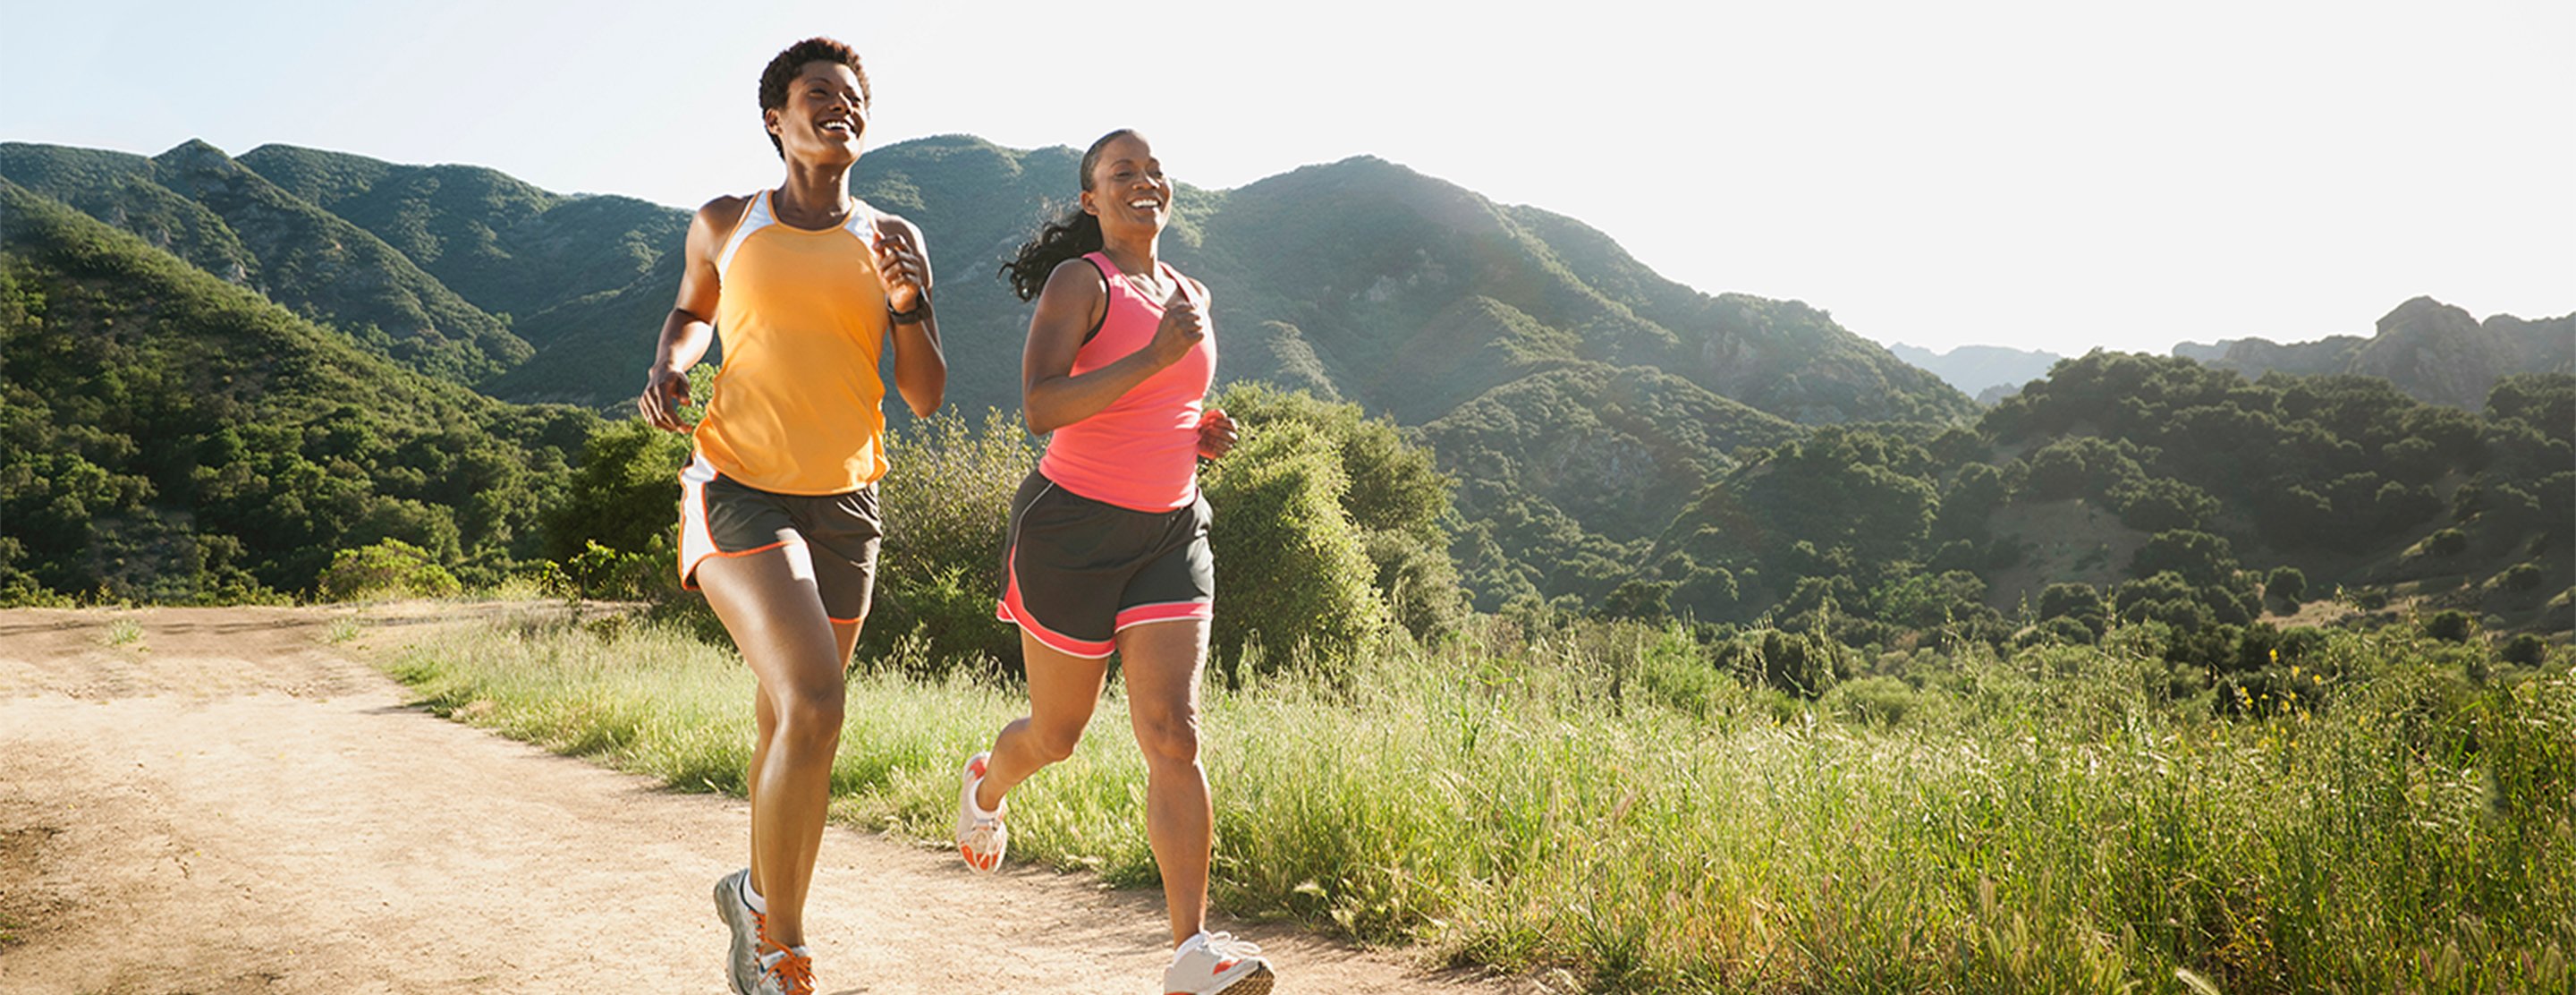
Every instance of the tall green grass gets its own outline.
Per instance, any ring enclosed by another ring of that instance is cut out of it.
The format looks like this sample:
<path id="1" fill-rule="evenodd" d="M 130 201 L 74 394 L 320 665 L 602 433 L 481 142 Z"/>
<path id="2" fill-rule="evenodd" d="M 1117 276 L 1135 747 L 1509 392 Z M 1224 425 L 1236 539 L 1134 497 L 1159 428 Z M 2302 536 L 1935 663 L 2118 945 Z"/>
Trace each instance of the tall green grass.
<path id="1" fill-rule="evenodd" d="M 1460 963 L 1572 972 L 1592 990 L 1746 992 L 2190 992 L 2184 972 L 2231 992 L 2543 992 L 2576 990 L 2576 680 L 2564 656 L 2511 682 L 2472 683 L 2458 647 L 2382 635 L 2336 634 L 2321 667 L 2338 675 L 2330 709 L 2287 708 L 2269 719 L 2220 719 L 2206 701 L 2160 702 L 2163 665 L 2124 645 L 1962 654 L 1916 670 L 1905 684 L 1808 703 L 1742 687 L 1677 632 L 1608 625 L 1526 636 L 1494 623 L 1433 648 L 1396 646 L 1373 658 L 1207 692 L 1204 739 L 1218 810 L 1217 897 L 1230 911 L 1300 918 L 1363 940 L 1427 943 Z M 390 666 L 441 712 L 560 750 L 597 756 L 684 789 L 739 792 L 750 730 L 750 678 L 731 653 L 652 626 L 585 627 L 523 619 L 410 647 Z M 839 819 L 942 840 L 953 815 L 955 766 L 1024 706 L 1020 693 L 990 680 L 921 684 L 899 659 L 854 675 L 834 788 Z M 1077 755 L 1014 792 L 1014 855 L 1143 886 L 1156 880 L 1141 821 L 1143 769 L 1114 689 Z"/>

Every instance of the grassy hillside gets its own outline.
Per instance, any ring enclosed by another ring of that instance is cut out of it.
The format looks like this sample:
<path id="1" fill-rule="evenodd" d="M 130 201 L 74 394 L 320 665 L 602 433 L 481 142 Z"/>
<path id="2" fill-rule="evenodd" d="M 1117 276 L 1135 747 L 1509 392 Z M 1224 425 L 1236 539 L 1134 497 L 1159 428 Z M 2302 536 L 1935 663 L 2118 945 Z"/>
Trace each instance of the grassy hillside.
<path id="1" fill-rule="evenodd" d="M 536 551 L 536 519 L 596 418 L 575 408 L 524 408 L 495 402 L 451 382 L 416 373 L 355 347 L 349 339 L 70 208 L 0 180 L 0 418 L 11 444 L 0 456 L 0 512 L 10 525 L 0 552 L 0 587 L 183 602 L 309 590 L 337 551 L 394 538 L 428 551 L 439 562 L 487 580 Z"/>
<path id="2" fill-rule="evenodd" d="M 655 269 L 661 258 L 682 248 L 688 213 L 623 196 L 558 196 L 488 168 L 458 165 L 418 166 L 393 164 L 354 155 L 272 144 L 245 152 L 237 161 L 285 190 L 375 234 L 479 309 L 513 318 L 513 329 L 538 349 L 587 327 L 576 320 L 547 320 L 549 309 L 628 286 Z"/>
<path id="3" fill-rule="evenodd" d="M 190 142 L 152 159 L 86 150 L 14 143 L 0 147 L 0 175 L 31 191 L 81 208 L 103 222 L 137 233 L 220 277 L 243 284 L 305 317 L 333 325 L 364 346 L 415 370 L 467 384 L 526 360 L 531 348 L 499 319 L 461 298 L 385 241 L 265 180 L 203 142 Z M 137 213 L 129 204 L 154 208 Z"/>

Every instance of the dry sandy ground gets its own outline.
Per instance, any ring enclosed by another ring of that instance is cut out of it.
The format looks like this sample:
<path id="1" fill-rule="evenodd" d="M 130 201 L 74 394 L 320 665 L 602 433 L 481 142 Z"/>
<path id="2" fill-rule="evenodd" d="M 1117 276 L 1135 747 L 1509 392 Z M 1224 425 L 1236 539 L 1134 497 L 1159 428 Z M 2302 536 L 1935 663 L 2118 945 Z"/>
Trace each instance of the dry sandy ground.
<path id="1" fill-rule="evenodd" d="M 707 897 L 710 883 L 739 864 L 748 811 L 739 800 L 661 792 L 647 782 L 431 717 L 363 659 L 473 608 L 414 605 L 370 607 L 0 611 L 0 990 L 10 993 L 721 992 L 725 936 Z M 826 993 L 1153 992 L 1164 956 L 1160 897 L 1025 868 L 977 879 L 945 852 L 836 827 L 825 844 L 808 920 Z M 1279 992 L 1537 992 L 1534 983 L 1426 972 L 1404 953 L 1355 950 L 1288 929 L 1221 924 L 1260 941 L 1281 969 Z"/>

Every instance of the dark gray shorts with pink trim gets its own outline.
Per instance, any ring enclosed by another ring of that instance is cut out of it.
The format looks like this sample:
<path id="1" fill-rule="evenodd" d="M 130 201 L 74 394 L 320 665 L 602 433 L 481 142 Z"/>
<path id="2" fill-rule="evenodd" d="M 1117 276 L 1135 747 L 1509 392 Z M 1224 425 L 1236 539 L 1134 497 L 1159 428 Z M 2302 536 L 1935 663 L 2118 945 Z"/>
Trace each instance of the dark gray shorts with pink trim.
<path id="1" fill-rule="evenodd" d="M 881 514 L 874 484 L 843 494 L 793 495 L 764 491 L 722 476 L 701 457 L 694 457 L 681 473 L 682 497 L 679 572 L 683 588 L 697 590 L 695 570 L 708 557 L 738 557 L 787 547 L 792 558 L 808 563 L 826 615 L 837 623 L 860 622 L 869 610 L 882 535 Z"/>
<path id="2" fill-rule="evenodd" d="M 1163 621 L 1211 618 L 1215 586 L 1212 554 L 1208 538 L 1211 513 L 1203 495 L 1188 506 L 1163 512 L 1139 511 L 1075 495 L 1041 475 L 1032 472 L 1014 498 L 1004 554 L 1004 589 L 995 614 L 1055 650 L 1078 657 L 1103 658 L 1114 650 L 1116 633 L 1131 626 Z"/>

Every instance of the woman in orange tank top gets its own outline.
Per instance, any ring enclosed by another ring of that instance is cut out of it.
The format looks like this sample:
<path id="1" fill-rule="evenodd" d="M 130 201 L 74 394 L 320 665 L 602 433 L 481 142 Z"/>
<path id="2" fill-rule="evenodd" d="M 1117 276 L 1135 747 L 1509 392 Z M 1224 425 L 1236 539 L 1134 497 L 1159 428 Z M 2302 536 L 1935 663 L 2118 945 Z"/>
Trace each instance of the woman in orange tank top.
<path id="1" fill-rule="evenodd" d="M 1254 995 L 1272 990 L 1273 970 L 1254 945 L 1205 931 L 1213 810 L 1199 754 L 1197 705 L 1215 594 L 1207 506 L 1195 487 L 1196 459 L 1222 457 L 1234 444 L 1235 427 L 1222 411 L 1201 406 L 1213 376 L 1217 344 L 1206 317 L 1207 289 L 1156 258 L 1159 236 L 1171 217 L 1174 189 L 1144 136 L 1122 129 L 1095 142 L 1081 160 L 1079 211 L 1046 227 L 1003 269 L 1021 298 L 1037 300 L 1023 357 L 1024 409 L 1030 430 L 1050 437 L 1045 455 L 1014 501 L 1005 554 L 1005 588 L 996 614 L 1021 628 L 1031 712 L 1002 729 L 989 752 L 969 757 L 961 775 L 957 843 L 970 868 L 991 872 L 1007 850 L 1004 797 L 1020 781 L 1072 753 L 1105 686 L 1107 656 L 1119 655 L 1135 734 L 1147 762 L 1147 831 L 1164 887 L 1174 952 L 1161 992 Z"/>
<path id="2" fill-rule="evenodd" d="M 716 883 L 714 901 L 732 936 L 727 981 L 737 995 L 784 995 L 815 990 L 802 915 L 826 816 L 830 770 L 843 721 L 843 675 L 871 597 L 879 536 L 874 483 L 883 473 L 880 350 L 892 346 L 895 387 L 917 415 L 940 405 L 947 371 L 931 306 L 931 273 L 919 228 L 849 197 L 848 182 L 869 117 L 868 83 L 857 54 L 835 40 L 815 38 L 792 45 L 768 64 L 759 86 L 764 125 L 786 168 L 783 184 L 747 197 L 719 197 L 699 209 L 690 228 L 677 304 L 667 317 L 638 409 L 656 427 L 687 431 L 677 412 L 688 396 L 686 371 L 705 355 L 720 324 L 726 356 L 682 479 L 682 583 L 702 589 L 757 678 L 756 737 L 746 782 L 751 804 L 750 865 Z"/>

